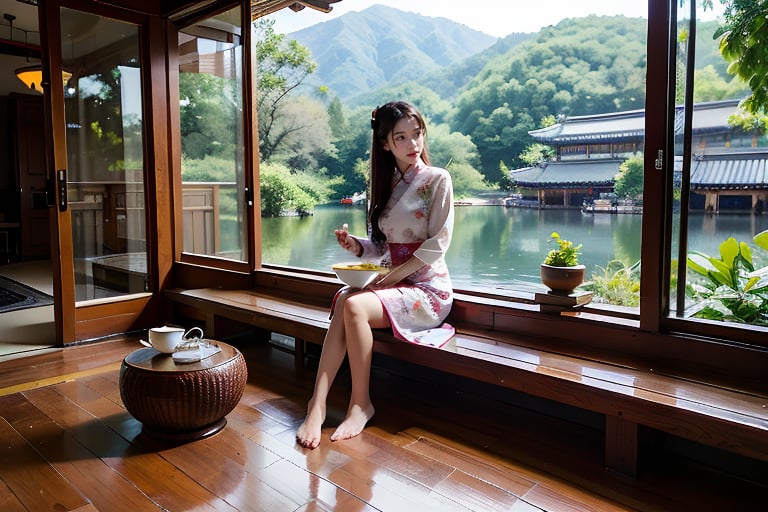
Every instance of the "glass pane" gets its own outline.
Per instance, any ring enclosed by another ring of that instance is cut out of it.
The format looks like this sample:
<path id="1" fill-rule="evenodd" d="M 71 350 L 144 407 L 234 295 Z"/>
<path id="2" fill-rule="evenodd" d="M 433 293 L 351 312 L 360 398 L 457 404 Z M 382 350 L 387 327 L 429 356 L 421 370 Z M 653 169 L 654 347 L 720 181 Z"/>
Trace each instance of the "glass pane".
<path id="1" fill-rule="evenodd" d="M 241 11 L 239 7 L 180 30 L 179 36 L 179 78 L 180 98 L 183 196 L 183 248 L 185 252 L 243 261 L 247 257 L 244 215 L 246 210 L 243 152 L 243 127 L 242 74 L 243 56 L 241 20 Z"/>
<path id="2" fill-rule="evenodd" d="M 73 74 L 65 87 L 65 113 L 67 126 L 68 182 L 68 200 L 71 213 L 77 301 L 150 291 L 147 275 L 146 230 L 144 180 L 144 149 L 141 70 L 138 27 L 133 25 L 73 10 L 61 8 L 63 68 Z"/>
<path id="3" fill-rule="evenodd" d="M 727 72 L 729 64 L 718 52 L 712 54 L 707 45 L 723 21 L 712 21 L 712 11 L 699 8 L 691 14 L 691 2 L 680 2 L 678 11 L 677 98 L 675 152 L 675 232 L 672 258 L 673 278 L 671 285 L 671 315 L 768 326 L 768 296 L 750 281 L 750 272 L 768 265 L 768 251 L 752 241 L 755 235 L 768 229 L 768 217 L 765 213 L 768 197 L 764 174 L 768 159 L 768 139 L 753 116 L 741 108 L 741 102 L 751 94 L 746 84 Z M 692 90 L 686 98 L 685 86 L 692 76 Z M 686 110 L 691 112 L 690 124 L 685 119 Z M 685 73 L 695 64 L 695 73 Z"/>
<path id="4" fill-rule="evenodd" d="M 643 174 L 645 74 L 648 5 L 644 2 L 605 2 L 588 17 L 580 3 L 546 0 L 536 3 L 536 16 L 500 17 L 498 3 L 482 2 L 468 10 L 459 3 L 441 2 L 435 11 L 416 1 L 405 13 L 398 2 L 382 1 L 371 7 L 339 2 L 329 15 L 284 10 L 256 23 L 263 262 L 328 271 L 333 263 L 350 258 L 336 243 L 332 230 L 346 223 L 355 235 L 366 234 L 367 161 L 371 143 L 370 114 L 375 105 L 406 98 L 426 115 L 430 160 L 451 173 L 457 202 L 455 230 L 447 261 L 455 288 L 499 293 L 544 291 L 539 268 L 553 244 L 549 237 L 553 231 L 583 247 L 580 262 L 587 266 L 587 278 L 595 283 L 595 300 L 634 308 L 638 306 Z M 399 29 L 406 26 L 422 26 L 418 32 Z M 297 48 L 310 51 L 307 63 Z M 388 20 L 386 31 L 379 28 L 382 19 Z"/>
<path id="5" fill-rule="evenodd" d="M 674 221 L 672 227 L 670 309 L 670 313 L 674 314 L 678 309 L 682 311 L 681 302 L 685 296 L 684 291 L 678 294 L 678 290 L 684 290 L 685 280 L 679 281 L 677 277 L 680 269 L 679 264 L 681 254 L 685 265 L 686 242 L 682 237 L 687 237 L 687 231 L 680 229 L 681 212 L 683 208 L 681 204 L 683 186 L 688 187 L 690 182 L 689 159 L 685 171 L 683 167 L 684 139 L 687 128 L 685 121 L 686 106 L 685 101 L 686 89 L 689 67 L 693 67 L 694 60 L 688 56 L 689 38 L 691 32 L 690 3 L 686 1 L 681 1 L 672 7 L 677 9 L 677 23 L 675 41 L 675 101 L 674 124 L 675 129 L 674 140 L 674 166 L 672 182 L 672 193 Z"/>

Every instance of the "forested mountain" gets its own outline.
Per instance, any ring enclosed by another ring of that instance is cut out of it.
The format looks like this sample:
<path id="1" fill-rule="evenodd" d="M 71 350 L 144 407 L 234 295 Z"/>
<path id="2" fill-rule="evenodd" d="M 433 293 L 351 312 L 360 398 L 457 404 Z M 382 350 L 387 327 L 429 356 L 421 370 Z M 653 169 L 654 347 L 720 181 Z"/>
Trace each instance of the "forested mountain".
<path id="1" fill-rule="evenodd" d="M 313 58 L 318 64 L 317 70 L 307 81 L 307 85 L 328 87 L 330 95 L 346 100 L 360 94 L 383 87 L 389 82 L 418 81 L 430 72 L 450 66 L 493 45 L 498 39 L 445 18 L 427 17 L 380 5 L 375 5 L 359 12 L 351 12 L 339 17 L 287 35 L 310 49 Z"/>
<path id="2" fill-rule="evenodd" d="M 518 45 L 535 37 L 534 33 L 513 33 L 499 40 L 491 46 L 463 60 L 427 74 L 421 82 L 425 86 L 438 92 L 443 99 L 452 99 L 456 97 L 461 89 L 480 73 L 487 64 L 493 59 L 506 54 Z"/>
<path id="3" fill-rule="evenodd" d="M 376 5 L 360 13 L 350 13 L 292 34 L 275 34 L 274 21 L 267 18 L 256 24 L 258 128 L 262 206 L 262 215 L 278 215 L 287 210 L 309 212 L 316 205 L 366 190 L 371 142 L 370 116 L 374 106 L 402 98 L 415 104 L 426 115 L 430 161 L 450 171 L 456 198 L 469 197 L 496 187 L 509 187 L 509 170 L 521 168 L 546 156 L 528 132 L 570 117 L 644 108 L 645 98 L 647 20 L 639 18 L 596 16 L 566 19 L 535 34 L 513 34 L 499 40 L 443 18 L 430 18 Z M 183 178 L 192 181 L 217 181 L 232 173 L 231 163 L 220 156 L 236 144 L 235 120 L 210 116 L 209 112 L 227 112 L 234 84 L 218 76 L 196 73 L 180 73 Z M 744 98 L 750 93 L 745 84 L 728 75 L 716 41 L 717 21 L 697 24 L 694 102 Z M 689 38 L 679 37 L 678 59 L 691 51 Z"/>
<path id="4" fill-rule="evenodd" d="M 285 166 L 292 173 L 311 173 L 324 182 L 335 179 L 334 194 L 347 195 L 365 190 L 366 163 L 370 144 L 370 111 L 376 105 L 398 98 L 413 102 L 427 117 L 431 161 L 450 170 L 458 196 L 505 183 L 506 170 L 527 166 L 521 155 L 534 143 L 528 132 L 567 117 L 645 108 L 647 19 L 618 16 L 592 16 L 566 19 L 535 34 L 514 34 L 498 40 L 444 19 L 426 17 L 376 5 L 360 13 L 348 13 L 336 19 L 287 35 L 309 49 L 318 69 L 304 81 L 314 87 L 292 92 L 275 113 L 276 126 L 302 144 L 282 144 L 265 163 Z M 698 25 L 695 102 L 746 97 L 747 87 L 729 76 L 714 37 L 717 21 Z M 327 96 L 317 95 L 317 85 L 327 86 Z M 680 55 L 685 54 L 687 41 L 680 40 Z"/>
<path id="5" fill-rule="evenodd" d="M 548 116 L 585 115 L 643 108 L 645 94 L 646 21 L 638 18 L 591 16 L 564 20 L 557 25 L 544 28 L 535 38 L 494 59 L 467 85 L 455 104 L 456 108 L 451 125 L 454 130 L 470 135 L 480 152 L 484 169 L 494 175 L 500 161 L 518 163 L 509 157 L 519 155 L 530 140 L 526 133 L 541 126 L 542 120 Z"/>
<path id="6" fill-rule="evenodd" d="M 493 181 L 499 181 L 499 161 L 515 167 L 520 165 L 519 155 L 531 141 L 527 131 L 542 127 L 542 121 L 552 122 L 557 118 L 579 115 L 597 114 L 644 108 L 647 28 L 645 19 L 619 16 L 594 16 L 566 19 L 554 26 L 544 28 L 532 39 L 493 59 L 468 83 L 454 103 L 455 108 L 450 121 L 451 129 L 470 136 L 477 147 L 482 163 L 482 172 Z M 697 62 L 697 70 L 707 73 L 705 79 L 696 79 L 706 94 L 695 97 L 696 101 L 743 97 L 745 87 L 741 84 L 732 84 L 713 35 L 717 27 L 717 22 L 700 23 L 697 40 L 697 55 L 705 56 Z"/>

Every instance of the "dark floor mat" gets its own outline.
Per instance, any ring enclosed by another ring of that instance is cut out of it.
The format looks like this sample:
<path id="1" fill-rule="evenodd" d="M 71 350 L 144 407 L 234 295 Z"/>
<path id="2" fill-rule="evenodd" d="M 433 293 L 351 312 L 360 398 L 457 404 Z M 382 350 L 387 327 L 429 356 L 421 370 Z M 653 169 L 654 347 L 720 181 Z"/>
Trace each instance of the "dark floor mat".
<path id="1" fill-rule="evenodd" d="M 0 313 L 21 309 L 43 306 L 53 304 L 53 297 L 28 286 L 4 277 L 0 275 Z"/>

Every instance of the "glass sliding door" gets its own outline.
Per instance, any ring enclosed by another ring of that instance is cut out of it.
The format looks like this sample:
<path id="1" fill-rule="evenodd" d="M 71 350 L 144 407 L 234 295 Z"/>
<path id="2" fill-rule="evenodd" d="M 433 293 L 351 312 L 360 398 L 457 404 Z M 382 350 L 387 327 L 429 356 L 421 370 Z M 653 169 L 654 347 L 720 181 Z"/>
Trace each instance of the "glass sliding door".
<path id="1" fill-rule="evenodd" d="M 145 158 L 139 26 L 67 8 L 61 8 L 61 32 L 62 66 L 71 76 L 65 86 L 64 94 L 67 159 L 66 194 L 71 216 L 76 301 L 109 298 L 150 291 L 147 267 L 147 220 L 145 214 Z"/>

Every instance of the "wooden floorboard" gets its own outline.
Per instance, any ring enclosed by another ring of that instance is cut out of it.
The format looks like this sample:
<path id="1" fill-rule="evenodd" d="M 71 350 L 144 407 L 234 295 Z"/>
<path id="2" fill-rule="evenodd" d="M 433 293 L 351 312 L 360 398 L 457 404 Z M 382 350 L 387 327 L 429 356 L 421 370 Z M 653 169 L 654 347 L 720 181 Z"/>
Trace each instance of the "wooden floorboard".
<path id="1" fill-rule="evenodd" d="M 726 475 L 671 453 L 654 463 L 637 480 L 604 471 L 601 434 L 591 415 L 573 422 L 527 407 L 508 391 L 377 357 L 372 379 L 372 392 L 377 412 L 370 426 L 356 439 L 332 444 L 327 438 L 346 410 L 349 379 L 344 367 L 329 400 L 328 422 L 320 448 L 309 451 L 296 446 L 294 436 L 312 388 L 316 361 L 311 353 L 306 369 L 296 369 L 292 354 L 250 337 L 236 341 L 246 356 L 250 377 L 241 401 L 228 416 L 226 428 L 210 438 L 181 444 L 161 443 L 142 433 L 141 426 L 122 406 L 119 390 L 119 362 L 139 344 L 129 337 L 0 363 L 0 511 L 182 511 L 187 510 L 240 511 L 514 511 L 518 512 L 569 511 L 764 510 L 765 474 L 751 482 Z"/>

